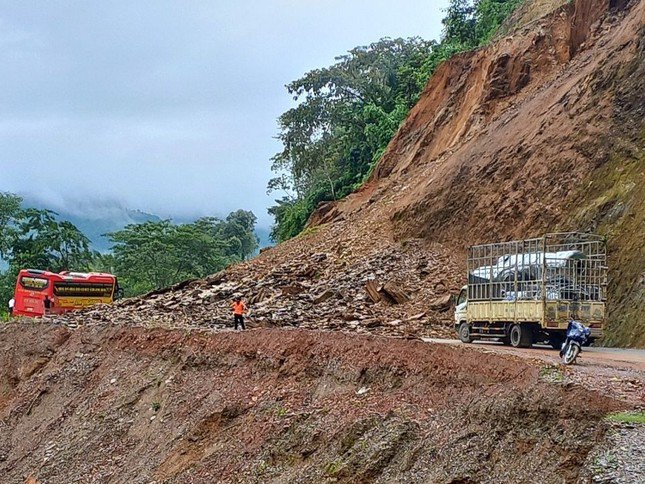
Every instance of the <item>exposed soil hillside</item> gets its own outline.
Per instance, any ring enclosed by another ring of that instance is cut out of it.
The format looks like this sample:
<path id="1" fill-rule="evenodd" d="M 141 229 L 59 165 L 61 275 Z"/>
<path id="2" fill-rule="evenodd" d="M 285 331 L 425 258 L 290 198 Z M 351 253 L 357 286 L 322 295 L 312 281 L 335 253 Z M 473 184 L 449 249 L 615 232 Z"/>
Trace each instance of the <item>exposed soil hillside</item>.
<path id="1" fill-rule="evenodd" d="M 452 317 L 448 298 L 465 282 L 464 248 L 471 244 L 537 236 L 549 230 L 597 231 L 608 236 L 610 275 L 609 327 L 607 343 L 645 347 L 644 180 L 643 169 L 645 53 L 645 1 L 622 2 L 593 0 L 572 2 L 531 2 L 516 14 L 519 28 L 487 47 L 458 56 L 440 66 L 376 168 L 371 180 L 360 190 L 341 201 L 320 206 L 304 234 L 209 279 L 187 283 L 168 291 L 94 310 L 73 319 L 80 324 L 89 319 L 222 328 L 229 323 L 230 295 L 242 294 L 252 307 L 251 326 L 294 326 L 407 336 L 438 336 L 450 334 Z M 366 284 L 400 289 L 405 297 L 396 304 L 386 294 L 380 301 L 366 290 Z"/>
<path id="2" fill-rule="evenodd" d="M 490 46 L 458 56 L 440 66 L 374 172 L 369 209 L 378 211 L 391 222 L 396 241 L 416 237 L 443 244 L 459 255 L 467 245 L 536 236 L 548 231 L 568 230 L 595 231 L 608 236 L 610 275 L 610 327 L 607 343 L 645 346 L 644 178 L 645 50 L 645 1 L 611 1 L 589 0 L 569 2 L 553 10 L 553 2 L 533 2 L 518 13 L 521 27 Z M 356 204 L 348 200 L 339 204 L 320 220 L 327 221 L 353 210 Z M 531 21 L 541 3 L 552 13 Z"/>
<path id="3" fill-rule="evenodd" d="M 485 358 L 475 349 L 334 332 L 291 330 L 259 330 L 240 333 L 133 328 L 109 325 L 89 326 L 74 331 L 58 326 L 14 322 L 0 329 L 0 474 L 4 483 L 22 483 L 30 476 L 37 482 L 178 482 L 534 482 L 573 482 L 591 475 L 583 462 L 608 428 L 603 416 L 626 405 L 582 388 L 545 382 L 540 366 L 527 360 L 490 354 Z"/>

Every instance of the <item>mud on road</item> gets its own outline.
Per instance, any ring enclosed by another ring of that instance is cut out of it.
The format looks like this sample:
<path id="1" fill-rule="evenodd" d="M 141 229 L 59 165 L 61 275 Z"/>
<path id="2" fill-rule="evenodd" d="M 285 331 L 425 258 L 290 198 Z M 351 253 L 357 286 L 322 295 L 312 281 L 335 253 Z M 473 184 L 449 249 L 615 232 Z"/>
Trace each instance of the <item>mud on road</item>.
<path id="1" fill-rule="evenodd" d="M 603 417 L 608 413 L 634 407 L 627 402 L 579 385 L 545 378 L 544 362 L 472 349 L 405 339 L 293 329 L 261 329 L 239 333 L 139 328 L 98 325 L 71 330 L 57 325 L 14 323 L 0 328 L 0 474 L 5 482 L 23 482 L 29 475 L 41 482 L 244 482 L 532 482 L 537 474 L 542 482 L 569 482 L 591 477 L 585 461 L 610 427 Z"/>

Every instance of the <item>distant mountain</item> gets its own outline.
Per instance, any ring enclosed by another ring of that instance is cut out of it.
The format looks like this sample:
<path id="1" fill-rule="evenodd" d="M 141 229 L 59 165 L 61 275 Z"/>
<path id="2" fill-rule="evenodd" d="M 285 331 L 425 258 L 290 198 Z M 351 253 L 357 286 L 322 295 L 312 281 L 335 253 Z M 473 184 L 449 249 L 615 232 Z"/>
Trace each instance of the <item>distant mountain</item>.
<path id="1" fill-rule="evenodd" d="M 58 214 L 57 219 L 71 222 L 90 239 L 92 249 L 101 252 L 109 252 L 111 244 L 108 238 L 105 234 L 120 230 L 127 225 L 143 223 L 149 221 L 160 221 L 161 217 L 138 210 L 128 209 L 117 202 L 109 201 L 91 201 L 74 210 L 63 208 L 48 207 L 42 202 L 25 197 L 23 206 L 52 210 Z"/>

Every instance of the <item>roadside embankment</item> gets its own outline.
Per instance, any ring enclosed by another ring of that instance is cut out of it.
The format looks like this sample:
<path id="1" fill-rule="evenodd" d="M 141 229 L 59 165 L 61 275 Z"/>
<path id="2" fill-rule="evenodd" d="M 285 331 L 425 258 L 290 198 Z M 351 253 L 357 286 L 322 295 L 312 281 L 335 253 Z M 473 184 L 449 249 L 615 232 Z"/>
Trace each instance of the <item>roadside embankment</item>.
<path id="1" fill-rule="evenodd" d="M 607 426 L 604 415 L 629 407 L 625 404 L 579 386 L 545 382 L 540 364 L 514 356 L 481 353 L 475 349 L 390 338 L 304 330 L 261 329 L 241 333 L 138 328 L 107 325 L 87 326 L 75 330 L 41 323 L 11 323 L 0 329 L 0 474 L 5 482 L 23 482 L 30 474 L 40 482 L 102 481 L 123 482 L 211 482 L 215 477 L 222 482 L 318 482 L 333 481 L 389 482 L 404 479 L 410 482 L 528 482 L 538 474 L 543 482 L 573 481 L 588 475 L 583 463 L 596 444 L 602 441 Z"/>

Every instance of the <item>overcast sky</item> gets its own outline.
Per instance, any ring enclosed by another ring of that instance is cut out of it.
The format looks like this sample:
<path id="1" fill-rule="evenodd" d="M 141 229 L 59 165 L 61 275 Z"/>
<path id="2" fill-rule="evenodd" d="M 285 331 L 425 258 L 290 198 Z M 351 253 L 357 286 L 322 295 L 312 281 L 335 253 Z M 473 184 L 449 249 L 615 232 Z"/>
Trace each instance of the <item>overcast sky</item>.
<path id="1" fill-rule="evenodd" d="M 275 138 L 278 116 L 293 104 L 283 86 L 311 69 L 332 64 L 334 57 L 358 45 L 364 45 L 386 36 L 439 38 L 442 12 L 448 1 L 315 0 L 211 1 L 171 0 L 52 1 L 0 0 L 0 190 L 35 196 L 55 209 L 83 210 L 82 199 L 106 199 L 166 217 L 186 217 L 223 214 L 238 208 L 253 209 L 263 226 L 272 222 L 265 210 L 273 201 L 266 194 L 266 183 L 271 176 L 269 158 L 281 149 Z"/>

